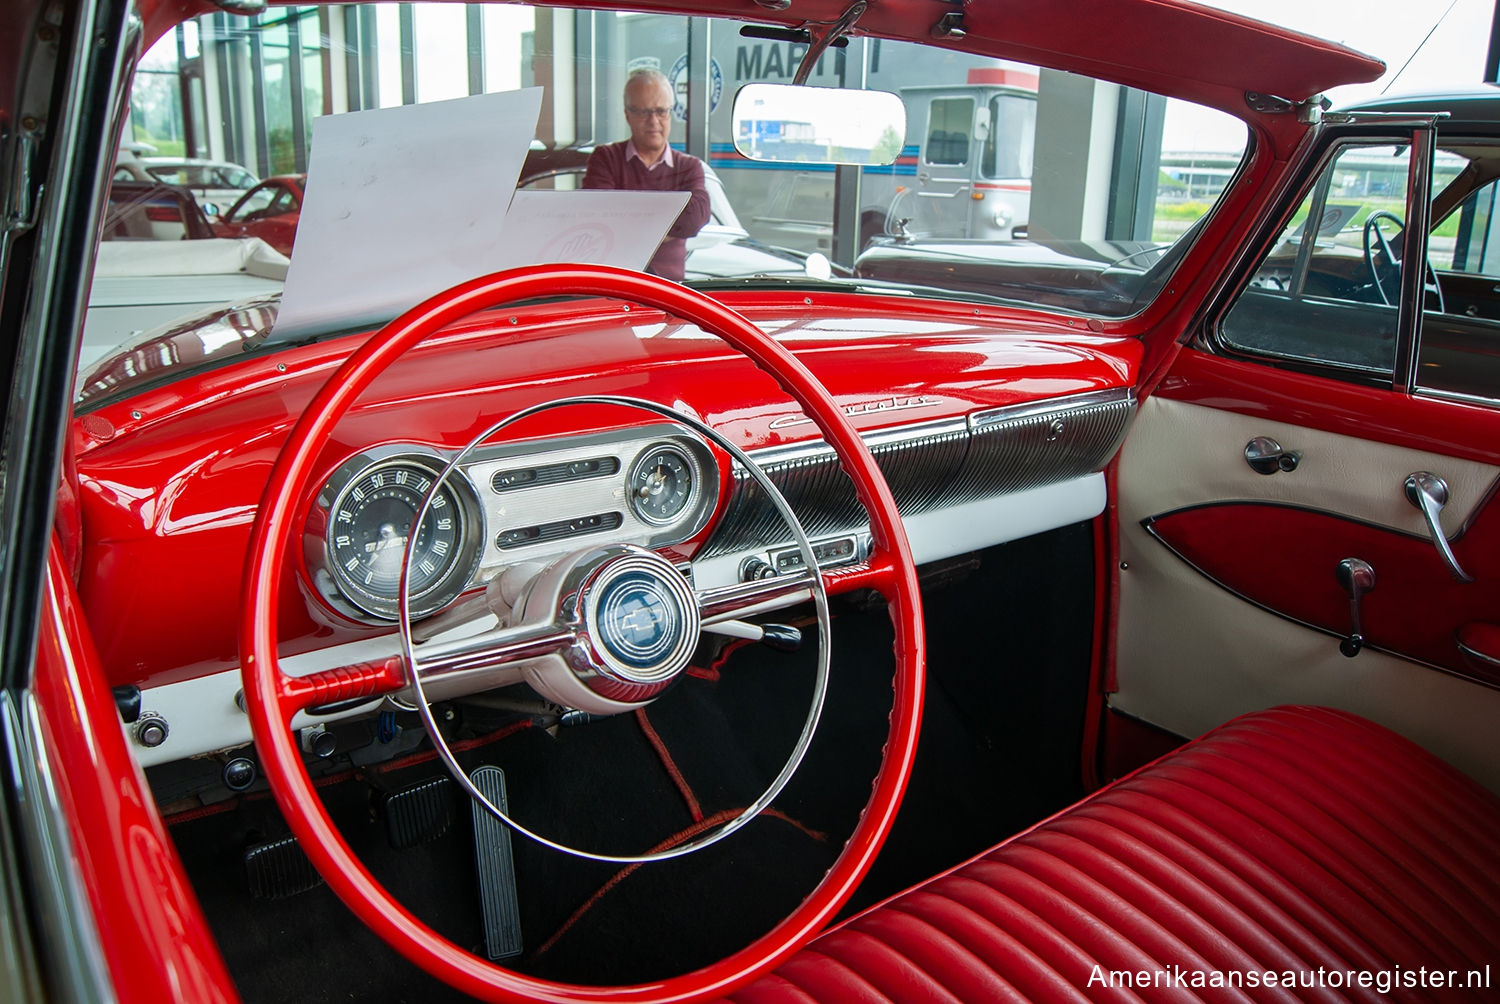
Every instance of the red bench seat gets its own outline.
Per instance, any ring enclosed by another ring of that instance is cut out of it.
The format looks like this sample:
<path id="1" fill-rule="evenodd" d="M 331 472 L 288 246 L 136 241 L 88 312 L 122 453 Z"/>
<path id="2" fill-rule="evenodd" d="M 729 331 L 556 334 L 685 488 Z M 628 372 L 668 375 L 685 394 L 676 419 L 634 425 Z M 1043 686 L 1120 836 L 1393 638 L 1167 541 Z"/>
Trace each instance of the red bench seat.
<path id="1" fill-rule="evenodd" d="M 1297 706 L 1238 718 L 976 858 L 830 930 L 773 973 L 730 997 L 740 1004 L 795 1001 L 878 1002 L 1356 1000 L 1500 1000 L 1500 799 L 1438 759 L 1386 729 L 1345 712 Z"/>

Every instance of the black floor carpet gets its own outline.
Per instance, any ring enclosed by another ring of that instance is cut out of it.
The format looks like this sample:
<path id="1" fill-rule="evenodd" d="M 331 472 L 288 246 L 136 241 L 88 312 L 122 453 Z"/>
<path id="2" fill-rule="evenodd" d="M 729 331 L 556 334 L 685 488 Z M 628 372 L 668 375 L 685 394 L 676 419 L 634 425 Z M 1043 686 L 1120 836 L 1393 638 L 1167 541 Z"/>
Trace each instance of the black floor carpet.
<path id="1" fill-rule="evenodd" d="M 1082 716 L 1092 613 L 1090 540 L 1087 528 L 1077 527 L 986 551 L 977 562 L 934 578 L 925 595 L 930 659 L 922 743 L 902 813 L 879 861 L 848 909 L 860 908 L 979 851 L 1077 797 Z M 885 611 L 841 604 L 835 619 L 830 691 L 814 745 L 775 810 L 719 844 L 681 859 L 633 868 L 573 860 L 519 838 L 513 842 L 526 953 L 506 965 L 546 977 L 588 983 L 635 982 L 689 970 L 726 955 L 769 928 L 806 895 L 835 858 L 865 801 L 885 737 L 890 704 L 890 627 Z M 172 832 L 243 997 L 254 1001 L 437 1001 L 460 998 L 387 950 L 323 887 L 283 899 L 253 899 L 246 893 L 243 848 L 287 832 L 272 802 L 264 796 L 243 798 L 231 809 L 174 824 Z M 689 805 L 634 715 L 548 732 L 532 727 L 460 754 L 467 767 L 493 762 L 506 770 L 510 804 L 520 821 L 564 842 L 613 853 L 638 853 L 694 825 Z M 706 816 L 741 808 L 756 797 L 784 762 L 807 713 L 813 645 L 794 656 L 746 645 L 722 662 L 714 679 L 687 677 L 648 708 L 647 717 Z M 321 789 L 326 805 L 367 865 L 416 914 L 458 945 L 480 947 L 483 933 L 466 808 L 446 835 L 413 849 L 392 849 L 379 810 L 381 795 L 442 773 L 429 761 L 393 769 L 367 768 Z M 498 723 L 476 711 L 460 711 L 459 732 L 486 732 Z"/>

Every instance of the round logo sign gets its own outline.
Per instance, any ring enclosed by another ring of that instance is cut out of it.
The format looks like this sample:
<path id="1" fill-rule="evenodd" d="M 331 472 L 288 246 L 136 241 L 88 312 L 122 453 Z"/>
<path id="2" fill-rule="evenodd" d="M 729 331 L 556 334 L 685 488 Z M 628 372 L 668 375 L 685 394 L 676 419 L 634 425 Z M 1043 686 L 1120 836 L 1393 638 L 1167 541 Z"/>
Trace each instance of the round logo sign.
<path id="1" fill-rule="evenodd" d="M 621 575 L 605 585 L 598 603 L 598 641 L 620 662 L 637 669 L 655 669 L 670 656 L 682 637 L 683 627 L 681 612 L 671 591 L 653 574 L 637 571 Z"/>
<path id="2" fill-rule="evenodd" d="M 685 122 L 687 117 L 688 57 L 684 52 L 673 65 L 668 75 L 674 93 L 673 117 L 678 121 Z M 709 75 L 709 93 L 710 113 L 717 110 L 723 92 L 723 76 L 719 63 L 711 57 Z"/>

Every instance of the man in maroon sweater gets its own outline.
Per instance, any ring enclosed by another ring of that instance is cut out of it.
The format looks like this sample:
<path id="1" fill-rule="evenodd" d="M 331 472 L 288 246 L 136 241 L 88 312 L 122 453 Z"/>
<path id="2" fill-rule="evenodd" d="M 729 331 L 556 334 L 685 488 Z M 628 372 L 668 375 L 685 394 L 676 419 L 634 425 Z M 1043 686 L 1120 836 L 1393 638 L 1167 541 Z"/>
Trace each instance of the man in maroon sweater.
<path id="1" fill-rule="evenodd" d="M 631 139 L 597 147 L 590 156 L 583 182 L 583 188 L 652 191 L 689 191 L 690 198 L 646 268 L 649 272 L 680 282 L 685 274 L 686 239 L 696 234 L 710 217 L 709 198 L 705 187 L 703 162 L 697 158 L 671 149 L 669 139 L 673 92 L 668 79 L 657 70 L 648 69 L 631 72 L 624 90 L 625 113 L 631 130 Z"/>

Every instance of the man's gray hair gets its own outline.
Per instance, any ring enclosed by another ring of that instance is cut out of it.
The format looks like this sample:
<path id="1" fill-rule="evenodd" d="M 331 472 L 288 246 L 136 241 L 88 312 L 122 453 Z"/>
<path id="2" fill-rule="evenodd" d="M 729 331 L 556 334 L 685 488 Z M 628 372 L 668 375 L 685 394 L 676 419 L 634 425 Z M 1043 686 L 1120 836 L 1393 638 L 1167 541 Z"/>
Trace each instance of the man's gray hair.
<path id="1" fill-rule="evenodd" d="M 632 86 L 639 81 L 646 82 L 666 87 L 670 93 L 672 87 L 669 78 L 657 68 L 649 67 L 642 67 L 631 71 L 628 76 L 622 94 L 627 95 Z"/>

